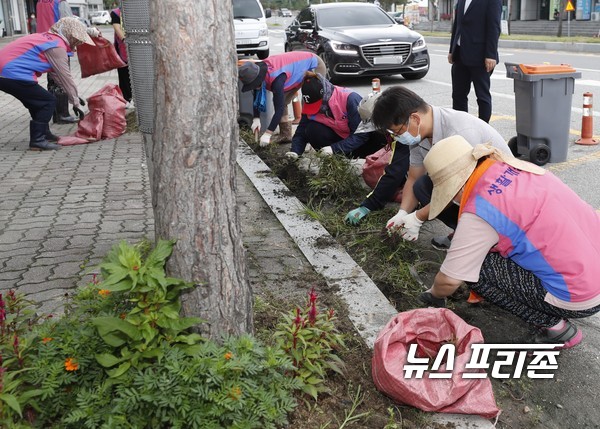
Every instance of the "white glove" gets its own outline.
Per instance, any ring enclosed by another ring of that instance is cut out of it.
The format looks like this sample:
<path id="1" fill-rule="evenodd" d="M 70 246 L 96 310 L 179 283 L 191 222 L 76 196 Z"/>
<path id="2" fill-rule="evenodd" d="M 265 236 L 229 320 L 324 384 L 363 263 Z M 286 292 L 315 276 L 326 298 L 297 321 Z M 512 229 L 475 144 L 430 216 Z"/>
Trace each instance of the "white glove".
<path id="1" fill-rule="evenodd" d="M 333 154 L 333 149 L 330 147 L 332 146 L 323 146 L 325 147 L 321 148 L 319 152 L 323 155 L 328 156 L 334 155 Z"/>
<path id="2" fill-rule="evenodd" d="M 251 129 L 254 134 L 258 133 L 256 132 L 260 133 L 260 130 L 261 122 L 259 118 L 254 118 L 251 127 Z"/>
<path id="3" fill-rule="evenodd" d="M 420 228 L 424 222 L 418 219 L 415 211 L 415 212 L 409 214 L 403 218 L 403 224 L 399 232 L 402 238 L 407 241 L 415 241 L 418 239 L 419 233 Z"/>
<path id="4" fill-rule="evenodd" d="M 297 160 L 299 156 L 297 153 L 289 151 L 291 152 L 285 152 L 285 157 L 290 160 L 293 161 Z"/>
<path id="5" fill-rule="evenodd" d="M 260 144 L 259 142 L 260 147 L 265 147 L 269 145 L 270 143 L 271 138 L 271 134 L 270 134 L 266 132 L 261 136 L 260 140 Z"/>
<path id="6" fill-rule="evenodd" d="M 405 211 L 406 210 L 400 209 L 396 215 L 389 219 L 386 225 L 386 229 L 387 228 L 389 233 L 395 233 L 400 227 L 403 223 L 403 218 L 409 214 Z"/>
<path id="7" fill-rule="evenodd" d="M 93 38 L 99 37 L 101 33 L 100 32 L 97 28 L 93 27 L 90 27 L 86 29 L 87 33 L 90 37 L 95 37 Z"/>

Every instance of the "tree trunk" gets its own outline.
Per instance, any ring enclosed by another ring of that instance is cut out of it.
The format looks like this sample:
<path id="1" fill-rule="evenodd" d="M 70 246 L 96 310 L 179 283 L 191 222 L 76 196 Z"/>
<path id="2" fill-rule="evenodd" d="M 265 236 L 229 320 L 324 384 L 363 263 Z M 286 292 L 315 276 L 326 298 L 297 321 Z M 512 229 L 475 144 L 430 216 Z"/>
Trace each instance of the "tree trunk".
<path id="1" fill-rule="evenodd" d="M 231 1 L 215 0 L 151 0 L 150 14 L 156 66 L 155 99 L 156 110 L 153 140 L 153 198 L 156 238 L 177 239 L 177 244 L 167 266 L 169 275 L 194 282 L 197 286 L 182 297 L 183 314 L 204 318 L 209 323 L 200 325 L 200 332 L 216 339 L 226 333 L 235 335 L 253 331 L 252 292 L 249 284 L 235 195 L 235 161 L 239 132 L 237 122 L 237 72 Z"/>
<path id="2" fill-rule="evenodd" d="M 563 16 L 563 12 L 565 7 L 564 0 L 560 0 L 559 5 L 559 22 L 558 26 L 557 37 L 562 37 L 562 32 Z"/>

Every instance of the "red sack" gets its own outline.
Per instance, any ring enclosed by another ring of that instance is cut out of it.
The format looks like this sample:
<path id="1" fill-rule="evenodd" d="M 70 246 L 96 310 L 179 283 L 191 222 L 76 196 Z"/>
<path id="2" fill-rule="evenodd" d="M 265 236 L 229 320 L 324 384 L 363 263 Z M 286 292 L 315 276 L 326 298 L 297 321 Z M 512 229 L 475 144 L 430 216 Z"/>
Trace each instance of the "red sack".
<path id="1" fill-rule="evenodd" d="M 378 389 L 396 401 L 427 411 L 481 415 L 485 418 L 493 418 L 499 413 L 492 390 L 491 381 L 487 377 L 478 379 L 462 378 L 463 372 L 475 372 L 464 367 L 471 357 L 471 343 L 483 343 L 483 337 L 479 329 L 471 326 L 450 310 L 442 308 L 427 308 L 414 310 L 400 313 L 390 320 L 378 336 L 375 343 L 372 364 L 372 377 Z M 426 374 L 421 378 L 404 378 L 404 366 L 407 362 L 409 344 L 418 343 L 420 353 L 417 357 L 436 356 L 442 344 L 450 341 L 456 343 L 454 369 L 451 374 L 451 378 L 428 378 Z"/>
<path id="2" fill-rule="evenodd" d="M 64 146 L 89 143 L 103 139 L 109 139 L 117 137 L 121 135 L 125 132 L 127 125 L 125 114 L 125 108 L 126 102 L 118 85 L 114 84 L 108 84 L 88 98 L 88 104 L 90 111 L 78 124 L 78 129 L 74 136 L 60 137 L 58 143 Z"/>
<path id="3" fill-rule="evenodd" d="M 384 173 L 385 168 L 389 165 L 392 157 L 392 151 L 388 144 L 385 147 L 374 153 L 366 157 L 362 172 L 363 179 L 368 186 L 373 189 L 375 188 L 380 178 Z M 399 188 L 393 196 L 392 201 L 400 203 L 402 199 L 402 188 Z"/>
<path id="4" fill-rule="evenodd" d="M 118 68 L 124 67 L 127 65 L 119 56 L 111 42 L 101 36 L 92 39 L 96 45 L 94 46 L 83 44 L 77 48 L 77 54 L 81 70 L 81 77 L 84 78 L 109 71 Z"/>

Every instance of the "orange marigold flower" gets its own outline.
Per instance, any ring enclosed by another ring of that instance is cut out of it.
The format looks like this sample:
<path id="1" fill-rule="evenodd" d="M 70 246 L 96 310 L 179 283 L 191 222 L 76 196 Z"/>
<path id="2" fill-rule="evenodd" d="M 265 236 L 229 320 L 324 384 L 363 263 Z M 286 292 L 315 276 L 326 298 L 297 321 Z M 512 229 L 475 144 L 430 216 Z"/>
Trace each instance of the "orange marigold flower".
<path id="1" fill-rule="evenodd" d="M 67 358 L 65 361 L 65 369 L 68 371 L 76 371 L 79 367 L 79 366 L 75 359 L 71 358 Z"/>
<path id="2" fill-rule="evenodd" d="M 241 388 L 239 387 L 234 387 L 230 390 L 229 395 L 229 397 L 234 400 L 238 400 L 240 397 L 242 393 Z"/>
<path id="3" fill-rule="evenodd" d="M 49 337 L 45 337 L 42 339 L 42 343 L 46 344 L 47 343 L 53 340 L 53 338 Z"/>
<path id="4" fill-rule="evenodd" d="M 226 352 L 224 356 L 225 360 L 230 360 L 233 356 L 234 355 L 230 352 Z"/>
<path id="5" fill-rule="evenodd" d="M 103 297 L 109 296 L 111 292 L 109 290 L 105 289 L 100 289 L 98 292 L 99 295 Z"/>
<path id="6" fill-rule="evenodd" d="M 121 313 L 119 316 L 120 319 L 124 320 L 126 317 L 126 313 Z"/>

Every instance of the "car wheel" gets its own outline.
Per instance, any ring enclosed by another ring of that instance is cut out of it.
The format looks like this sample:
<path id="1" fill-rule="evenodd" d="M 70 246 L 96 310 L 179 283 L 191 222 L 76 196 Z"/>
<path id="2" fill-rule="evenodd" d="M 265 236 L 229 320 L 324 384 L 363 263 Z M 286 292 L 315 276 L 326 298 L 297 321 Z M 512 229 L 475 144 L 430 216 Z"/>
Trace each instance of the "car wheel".
<path id="1" fill-rule="evenodd" d="M 318 55 L 323 61 L 326 67 L 326 75 L 325 77 L 332 83 L 333 83 L 337 82 L 338 78 L 338 76 L 332 71 L 328 60 L 325 51 L 321 51 Z"/>
<path id="2" fill-rule="evenodd" d="M 269 50 L 267 49 L 268 50 L 257 51 L 257 55 L 259 59 L 263 60 L 267 58 L 269 55 Z"/>
<path id="3" fill-rule="evenodd" d="M 416 73 L 402 73 L 403 78 L 407 80 L 416 80 L 421 79 L 427 75 L 428 71 L 427 69 L 427 71 Z"/>
<path id="4" fill-rule="evenodd" d="M 111 22 L 107 20 L 105 23 L 105 25 L 109 25 Z"/>

